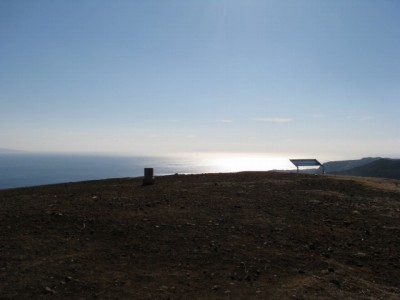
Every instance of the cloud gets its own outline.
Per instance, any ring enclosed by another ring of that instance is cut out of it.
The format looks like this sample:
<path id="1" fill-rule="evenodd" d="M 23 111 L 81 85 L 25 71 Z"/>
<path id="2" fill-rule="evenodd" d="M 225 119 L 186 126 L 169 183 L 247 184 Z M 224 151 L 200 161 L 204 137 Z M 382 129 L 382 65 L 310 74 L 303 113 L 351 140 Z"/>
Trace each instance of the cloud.
<path id="1" fill-rule="evenodd" d="M 318 119 L 325 117 L 324 116 L 320 114 L 314 114 L 310 116 L 313 117 L 311 118 Z"/>
<path id="2" fill-rule="evenodd" d="M 233 120 L 227 119 L 221 119 L 223 120 L 219 120 L 216 122 L 225 123 L 233 123 Z"/>
<path id="3" fill-rule="evenodd" d="M 293 119 L 289 118 L 282 118 L 272 117 L 274 118 L 268 117 L 265 117 L 261 118 L 254 118 L 253 121 L 264 122 L 278 123 L 279 124 L 288 123 L 293 121 Z"/>
<path id="4" fill-rule="evenodd" d="M 372 120 L 374 118 L 367 116 L 355 116 L 349 115 L 345 117 L 350 120 L 354 120 L 364 122 Z"/>
<path id="5" fill-rule="evenodd" d="M 360 121 L 363 121 L 361 122 L 372 120 L 374 118 L 367 116 L 363 116 L 365 117 L 362 117 L 361 116 Z"/>

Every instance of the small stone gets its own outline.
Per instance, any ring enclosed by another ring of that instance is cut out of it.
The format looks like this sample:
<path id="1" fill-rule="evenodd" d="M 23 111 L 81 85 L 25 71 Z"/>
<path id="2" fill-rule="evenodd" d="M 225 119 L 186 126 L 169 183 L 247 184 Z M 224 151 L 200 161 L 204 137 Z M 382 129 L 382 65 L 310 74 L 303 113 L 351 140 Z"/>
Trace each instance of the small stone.
<path id="1" fill-rule="evenodd" d="M 220 286 L 218 285 L 214 285 L 212 289 L 215 291 L 219 290 Z"/>
<path id="2" fill-rule="evenodd" d="M 51 287 L 45 287 L 43 291 L 43 293 L 48 294 L 56 294 L 56 291 L 55 290 L 50 288 Z"/>
<path id="3" fill-rule="evenodd" d="M 353 222 L 347 221 L 343 221 L 343 224 L 347 227 L 349 227 L 352 223 Z"/>
<path id="4" fill-rule="evenodd" d="M 332 279 L 331 282 L 332 283 L 338 286 L 340 286 L 340 282 L 336 279 Z"/>
<path id="5" fill-rule="evenodd" d="M 358 258 L 366 258 L 367 256 L 367 254 L 363 252 L 359 252 L 352 254 L 353 257 Z"/>

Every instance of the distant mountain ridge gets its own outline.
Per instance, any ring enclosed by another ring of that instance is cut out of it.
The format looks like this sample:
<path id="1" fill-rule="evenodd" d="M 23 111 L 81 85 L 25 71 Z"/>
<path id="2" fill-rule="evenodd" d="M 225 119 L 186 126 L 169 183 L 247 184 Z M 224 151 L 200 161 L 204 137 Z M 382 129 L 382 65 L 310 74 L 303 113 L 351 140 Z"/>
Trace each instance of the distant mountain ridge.
<path id="1" fill-rule="evenodd" d="M 363 158 L 358 160 L 354 160 L 334 161 L 324 163 L 325 172 L 327 173 L 342 172 L 355 168 L 363 166 L 371 163 L 377 160 L 382 159 L 381 157 L 366 157 L 368 158 Z"/>
<path id="2" fill-rule="evenodd" d="M 360 166 L 345 170 L 334 172 L 329 172 L 332 174 L 349 175 L 356 176 L 375 177 L 395 179 L 400 179 L 400 159 L 393 159 L 381 158 Z"/>
<path id="3" fill-rule="evenodd" d="M 377 157 L 369 157 L 356 160 L 331 161 L 323 164 L 326 174 L 343 175 L 370 177 L 386 178 L 391 179 L 400 179 L 400 159 L 396 159 Z M 322 173 L 322 167 L 317 169 L 313 169 L 301 170 L 301 173 L 306 173 L 311 174 Z"/>

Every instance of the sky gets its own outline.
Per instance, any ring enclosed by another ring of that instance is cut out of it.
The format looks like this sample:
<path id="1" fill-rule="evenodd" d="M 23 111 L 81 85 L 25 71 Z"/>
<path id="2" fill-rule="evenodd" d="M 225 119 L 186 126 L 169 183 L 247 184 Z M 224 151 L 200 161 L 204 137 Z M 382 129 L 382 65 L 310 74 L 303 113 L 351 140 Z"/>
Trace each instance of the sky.
<path id="1" fill-rule="evenodd" d="M 139 155 L 166 155 L 180 153 L 268 153 L 331 158 L 354 158 L 368 156 L 400 157 L 400 1 L 394 0 L 261 0 L 204 0 L 200 1 L 174 0 L 86 0 L 82 1 L 58 0 L 0 0 L 0 147 L 32 151 L 121 153 Z"/>

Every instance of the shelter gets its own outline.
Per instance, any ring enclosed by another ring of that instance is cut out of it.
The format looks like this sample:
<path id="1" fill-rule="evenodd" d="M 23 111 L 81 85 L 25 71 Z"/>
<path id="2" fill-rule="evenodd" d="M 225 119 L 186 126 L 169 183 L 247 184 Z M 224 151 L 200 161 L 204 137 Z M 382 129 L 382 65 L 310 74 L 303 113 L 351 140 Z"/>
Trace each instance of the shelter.
<path id="1" fill-rule="evenodd" d="M 325 173 L 325 170 L 323 164 L 322 164 L 316 159 L 290 159 L 290 160 L 297 168 L 297 173 L 299 173 L 299 167 L 310 166 L 321 166 L 322 168 L 322 172 Z"/>

